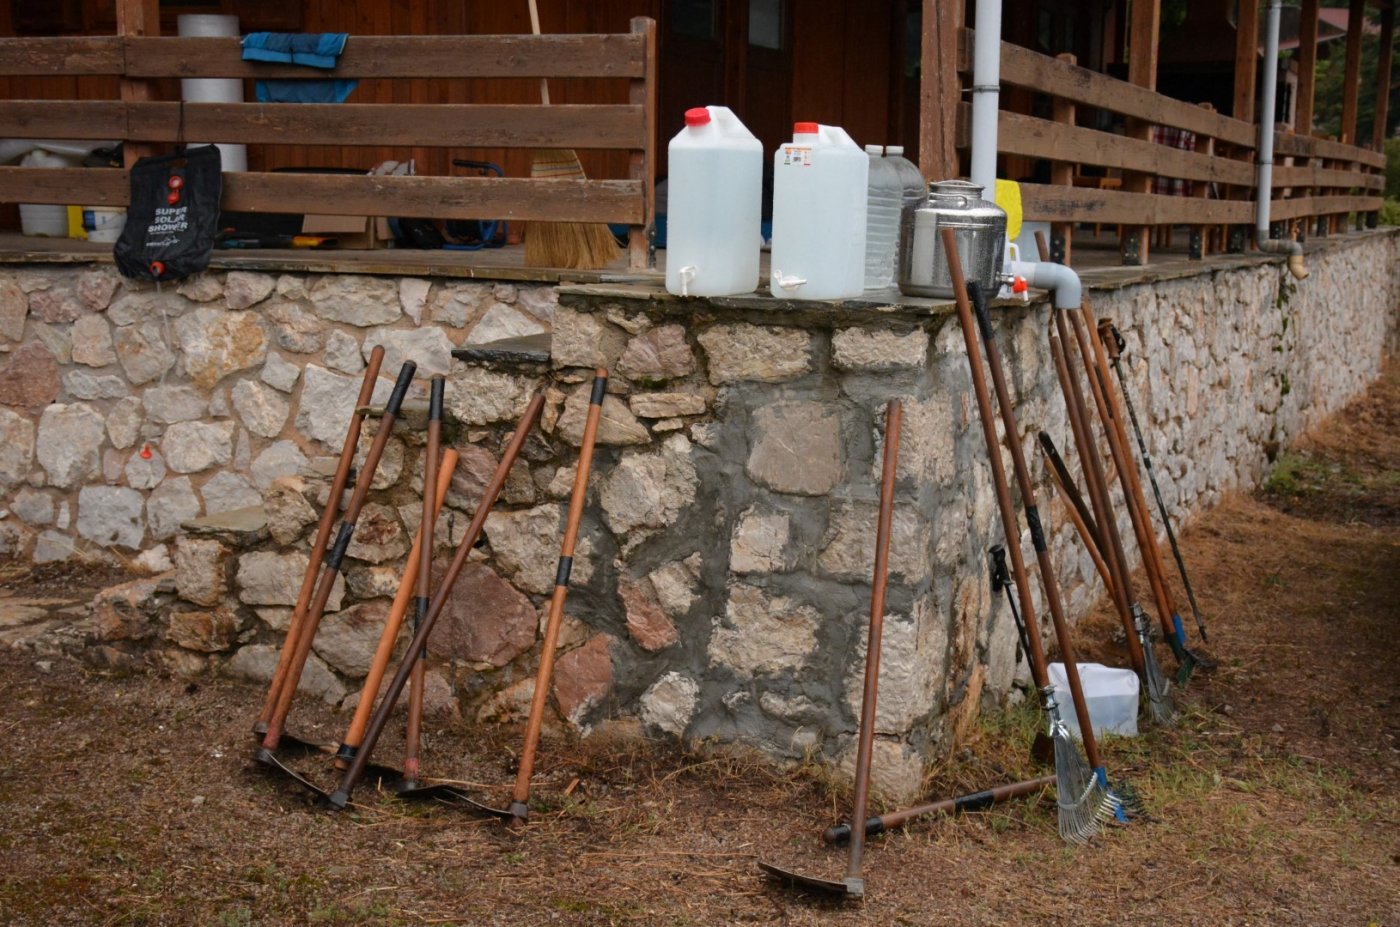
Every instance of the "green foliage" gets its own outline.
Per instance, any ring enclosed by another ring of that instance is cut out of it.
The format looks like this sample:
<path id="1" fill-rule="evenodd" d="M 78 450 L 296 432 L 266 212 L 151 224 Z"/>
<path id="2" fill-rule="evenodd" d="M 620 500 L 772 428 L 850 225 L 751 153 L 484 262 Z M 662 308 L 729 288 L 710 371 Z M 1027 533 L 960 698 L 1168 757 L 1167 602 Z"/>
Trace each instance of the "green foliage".
<path id="1" fill-rule="evenodd" d="M 1386 158 L 1384 195 L 1387 200 L 1400 200 L 1400 138 L 1387 138 L 1384 144 L 1384 150 Z"/>
<path id="2" fill-rule="evenodd" d="M 1387 198 L 1383 203 L 1379 215 L 1379 224 L 1383 226 L 1400 226 L 1400 200 Z"/>
<path id="3" fill-rule="evenodd" d="M 1314 129 L 1316 134 L 1339 136 L 1340 131 L 1346 63 L 1345 42 L 1340 39 L 1328 44 L 1329 57 L 1318 61 L 1316 67 Z M 1378 84 L 1379 34 L 1363 33 L 1362 42 L 1355 142 L 1368 145 L 1373 136 L 1374 115 Z M 1390 105 L 1387 112 L 1386 138 L 1394 135 L 1400 123 L 1400 96 L 1393 81 L 1390 85 Z M 1375 13 L 1368 8 L 1367 17 L 1375 17 Z"/>

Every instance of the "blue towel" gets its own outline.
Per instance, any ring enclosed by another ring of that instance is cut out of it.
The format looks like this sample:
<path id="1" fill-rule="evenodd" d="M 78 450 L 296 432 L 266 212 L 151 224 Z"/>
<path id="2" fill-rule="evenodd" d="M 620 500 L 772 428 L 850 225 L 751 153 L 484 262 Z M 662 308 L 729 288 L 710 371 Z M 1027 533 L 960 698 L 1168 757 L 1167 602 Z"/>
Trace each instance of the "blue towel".
<path id="1" fill-rule="evenodd" d="M 242 41 L 242 59 L 262 62 L 298 65 L 326 70 L 334 68 L 348 38 L 346 33 L 328 33 L 316 34 L 259 32 L 246 35 Z M 326 80 L 260 80 L 256 82 L 256 95 L 259 102 L 342 103 L 358 85 L 356 80 L 330 79 Z"/>

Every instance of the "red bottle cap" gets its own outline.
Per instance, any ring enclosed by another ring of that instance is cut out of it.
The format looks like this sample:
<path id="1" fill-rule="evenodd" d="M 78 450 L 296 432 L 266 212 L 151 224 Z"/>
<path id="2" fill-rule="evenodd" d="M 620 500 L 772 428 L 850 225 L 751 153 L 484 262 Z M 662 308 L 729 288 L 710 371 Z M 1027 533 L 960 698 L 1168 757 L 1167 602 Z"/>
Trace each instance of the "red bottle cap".
<path id="1" fill-rule="evenodd" d="M 165 265 L 160 261 L 154 261 L 148 266 L 153 275 L 157 277 L 163 276 L 165 269 Z"/>
<path id="2" fill-rule="evenodd" d="M 180 199 L 180 193 L 176 190 L 172 190 L 167 195 L 167 203 L 174 206 Z"/>
<path id="3" fill-rule="evenodd" d="M 703 107 L 699 107 L 689 109 L 684 113 L 685 125 L 689 127 L 696 127 L 705 125 L 711 122 L 711 117 L 707 108 Z"/>
<path id="4" fill-rule="evenodd" d="M 1014 293 L 1019 294 L 1027 292 L 1029 288 L 1027 281 L 1022 277 L 1018 276 L 1012 281 L 1011 291 Z"/>
<path id="5" fill-rule="evenodd" d="M 179 175 L 173 175 L 169 177 L 167 182 L 169 187 L 173 190 L 179 190 L 184 184 L 183 178 Z"/>
<path id="6" fill-rule="evenodd" d="M 815 122 L 796 122 L 794 125 L 794 134 L 819 134 L 819 123 Z"/>

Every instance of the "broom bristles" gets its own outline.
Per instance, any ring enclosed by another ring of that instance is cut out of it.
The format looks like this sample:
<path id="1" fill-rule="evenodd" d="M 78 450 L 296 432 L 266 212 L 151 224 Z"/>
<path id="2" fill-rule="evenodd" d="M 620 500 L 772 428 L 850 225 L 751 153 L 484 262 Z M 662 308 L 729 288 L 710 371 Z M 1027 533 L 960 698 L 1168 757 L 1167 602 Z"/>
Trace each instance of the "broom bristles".
<path id="1" fill-rule="evenodd" d="M 1150 623 L 1145 612 L 1138 603 L 1134 603 L 1132 607 L 1133 615 L 1144 656 L 1144 673 L 1149 711 L 1155 723 L 1162 724 L 1171 724 L 1175 718 L 1175 710 L 1168 691 L 1169 685 L 1156 658 L 1152 642 Z"/>
<path id="2" fill-rule="evenodd" d="M 1116 817 L 1121 807 L 1120 800 L 1107 787 L 1081 754 L 1070 733 L 1061 719 L 1051 691 L 1046 687 L 1046 708 L 1050 723 L 1049 733 L 1054 747 L 1059 833 L 1066 842 L 1075 845 L 1085 844 L 1108 822 Z"/>
<path id="3" fill-rule="evenodd" d="M 525 261 L 528 266 L 594 270 L 606 267 L 618 258 L 620 250 L 616 240 L 605 223 L 543 222 L 528 222 L 525 232 Z M 531 176 L 535 179 L 566 181 L 587 179 L 576 153 L 571 150 L 546 150 L 537 152 L 531 166 Z"/>

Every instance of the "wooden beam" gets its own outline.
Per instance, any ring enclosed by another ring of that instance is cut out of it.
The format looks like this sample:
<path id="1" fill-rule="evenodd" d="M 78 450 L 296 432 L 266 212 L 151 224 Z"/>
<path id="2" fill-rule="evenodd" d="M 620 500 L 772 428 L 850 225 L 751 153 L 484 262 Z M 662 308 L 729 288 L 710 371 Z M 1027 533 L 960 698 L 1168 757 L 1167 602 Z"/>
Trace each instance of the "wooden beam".
<path id="1" fill-rule="evenodd" d="M 123 103 L 112 101 L 0 101 L 0 137 L 84 139 L 124 138 L 150 142 L 173 142 L 179 140 L 182 117 L 184 137 L 213 142 L 355 146 L 480 147 L 602 149 L 643 149 L 646 145 L 645 107 L 632 105 L 470 105 L 187 103 L 165 102 Z"/>
<path id="2" fill-rule="evenodd" d="M 1277 221 L 1309 216 L 1333 214 L 1361 213 L 1379 210 L 1383 202 L 1383 198 L 1379 196 L 1347 195 L 1322 195 L 1320 196 L 1291 198 L 1280 200 L 1274 200 L 1271 209 L 1271 217 Z"/>
<path id="3" fill-rule="evenodd" d="M 1026 220 L 1090 222 L 1108 224 L 1134 224 L 1245 223 L 1253 220 L 1254 204 L 1248 201 L 1202 200 L 1189 197 L 1166 196 L 1087 188 L 1068 188 L 1037 184 L 1021 184 L 1021 196 Z"/>
<path id="4" fill-rule="evenodd" d="M 654 225 L 654 195 L 656 164 L 657 55 L 657 33 L 655 20 L 647 17 L 637 17 L 631 20 L 631 28 L 634 35 L 642 39 L 646 66 L 640 78 L 631 81 L 629 89 L 629 103 L 641 110 L 643 123 L 643 144 L 631 153 L 629 160 L 629 175 L 632 181 L 641 187 L 642 214 L 640 221 L 632 223 L 628 244 L 629 266 L 634 270 L 655 266 L 655 257 L 653 245 Z"/>
<path id="5" fill-rule="evenodd" d="M 1275 154 L 1326 158 L 1331 160 L 1352 162 L 1378 170 L 1383 170 L 1387 164 L 1383 153 L 1345 144 L 1334 140 L 1296 134 L 1275 132 Z"/>
<path id="6" fill-rule="evenodd" d="M 1174 126 L 1250 149 L 1257 143 L 1256 130 L 1252 123 L 1227 117 L 1192 104 L 1158 95 L 1154 92 L 1030 50 L 1002 43 L 1002 81 L 1043 93 L 1128 116 Z M 970 60 L 971 30 L 963 30 L 961 44 L 965 53 L 961 68 L 966 71 Z"/>
<path id="7" fill-rule="evenodd" d="M 125 39 L 160 35 L 160 19 L 159 0 L 116 0 L 117 34 Z M 153 85 L 147 81 L 123 78 L 120 83 L 121 100 L 128 103 L 149 101 L 154 98 Z M 130 168 L 139 158 L 154 153 L 151 146 L 128 140 L 123 149 L 125 166 Z"/>
<path id="8" fill-rule="evenodd" d="M 1233 118 L 1250 123 L 1255 122 L 1255 102 L 1258 59 L 1259 0 L 1238 0 L 1234 82 Z"/>
<path id="9" fill-rule="evenodd" d="M 557 35 L 421 36 L 352 36 L 331 73 L 336 78 L 641 78 L 645 75 L 644 37 L 634 34 L 565 34 Z M 127 74 L 134 77 L 306 78 L 307 68 L 241 60 L 241 39 L 218 37 L 168 37 L 157 39 L 132 38 L 126 41 Z"/>
<path id="10" fill-rule="evenodd" d="M 1160 0 L 1133 0 L 1130 16 L 1128 79 L 1131 84 L 1155 91 L 1158 65 L 1158 49 L 1160 37 Z"/>
<path id="11" fill-rule="evenodd" d="M 999 146 L 1003 152 L 1060 162 L 1087 164 L 1128 171 L 1240 186 L 1251 186 L 1254 182 L 1254 172 L 1250 164 L 1225 158 L 1217 158 L 1151 142 L 1019 114 L 1002 112 L 999 118 Z"/>
<path id="12" fill-rule="evenodd" d="M 1051 234 L 1051 259 L 1068 265 L 1072 264 L 1072 244 L 1074 224 L 1067 222 L 1052 223 Z M 1052 100 L 1052 119 L 1058 125 L 1074 128 L 1076 124 L 1076 107 L 1074 102 L 1055 96 Z M 1067 161 L 1052 161 L 1050 172 L 1050 184 L 1065 187 L 1072 187 L 1075 163 Z M 1072 65 L 1077 64 L 1076 56 L 1068 52 L 1057 56 L 1057 60 Z"/>
<path id="13" fill-rule="evenodd" d="M 95 36 L 91 37 L 36 37 L 0 39 L 0 76 L 56 76 L 121 75 L 123 70 L 122 39 L 116 36 Z"/>
<path id="14" fill-rule="evenodd" d="M 1340 129 L 1340 140 L 1347 144 L 1356 144 L 1356 134 L 1363 27 L 1365 16 L 1365 0 L 1350 0 L 1348 29 L 1346 39 L 1346 55 L 1343 85 L 1343 105 Z"/>
<path id="15" fill-rule="evenodd" d="M 1391 74 L 1393 62 L 1394 28 L 1395 11 L 1393 5 L 1388 5 L 1381 10 L 1381 25 L 1380 42 L 1377 69 L 1377 81 L 1373 128 L 1372 147 L 1378 151 L 1383 150 L 1387 132 L 1388 111 L 1392 82 Z"/>
<path id="16" fill-rule="evenodd" d="M 1319 13 L 1319 0 L 1302 0 L 1300 30 L 1298 87 L 1295 112 L 1294 131 L 1303 135 L 1311 135 L 1313 128 Z"/>
<path id="17" fill-rule="evenodd" d="M 1326 168 L 1319 164 L 1302 166 L 1276 165 L 1273 169 L 1273 184 L 1275 188 L 1296 187 L 1314 187 L 1355 188 L 1365 190 L 1383 190 L 1385 184 L 1384 175 Z"/>
<path id="18" fill-rule="evenodd" d="M 1133 0 L 1130 11 L 1129 62 L 1129 84 L 1155 92 L 1157 71 L 1160 11 L 1160 0 Z M 1143 224 L 1120 230 L 1120 245 L 1121 257 L 1124 264 L 1148 264 L 1151 229 Z M 1125 126 L 1125 141 L 1137 140 L 1150 145 L 1154 125 L 1150 120 L 1130 119 Z M 1127 192 L 1151 193 L 1154 176 L 1145 172 L 1125 172 L 1122 185 Z"/>
<path id="19" fill-rule="evenodd" d="M 226 210 L 271 213 L 310 213 L 340 215 L 382 215 L 389 213 L 445 219 L 478 218 L 483 215 L 512 220 L 642 223 L 644 212 L 641 184 L 631 180 L 556 181 L 510 178 L 411 176 L 407 177 L 244 172 L 223 174 L 223 206 Z M 94 206 L 126 206 L 130 200 L 129 172 L 122 170 L 29 168 L 0 166 L 0 202 L 71 203 L 75 201 Z"/>
<path id="20" fill-rule="evenodd" d="M 961 89 L 957 66 L 957 46 L 964 4 L 947 0 L 923 0 L 920 91 L 919 166 L 925 179 L 945 179 L 960 176 L 960 165 L 956 145 L 956 121 Z"/>

